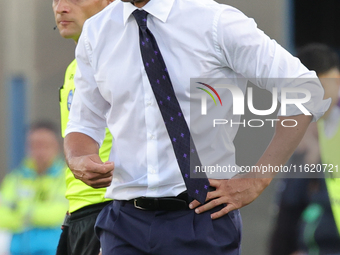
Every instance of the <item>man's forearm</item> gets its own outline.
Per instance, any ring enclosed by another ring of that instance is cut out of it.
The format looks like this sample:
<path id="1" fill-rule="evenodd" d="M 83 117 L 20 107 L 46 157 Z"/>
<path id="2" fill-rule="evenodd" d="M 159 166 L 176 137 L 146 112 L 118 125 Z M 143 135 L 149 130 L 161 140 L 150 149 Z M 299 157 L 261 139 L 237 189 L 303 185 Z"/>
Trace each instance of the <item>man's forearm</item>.
<path id="1" fill-rule="evenodd" d="M 284 127 L 281 125 L 277 125 L 275 133 L 272 140 L 264 153 L 257 163 L 257 166 L 265 165 L 276 166 L 284 165 L 288 160 L 291 156 L 303 137 L 312 119 L 312 116 L 300 115 L 295 116 L 289 116 L 289 119 L 294 119 L 298 123 L 296 127 Z M 263 176 L 255 176 L 262 178 L 267 176 L 269 182 L 277 174 L 274 172 L 272 173 L 268 173 L 264 176 L 260 173 Z M 287 117 L 279 117 L 280 122 Z"/>
<path id="2" fill-rule="evenodd" d="M 65 158 L 68 165 L 72 164 L 72 159 L 76 157 L 85 156 L 87 155 L 98 154 L 99 150 L 99 146 L 97 142 L 95 140 L 88 136 L 82 133 L 75 132 L 71 133 L 70 133 L 65 137 L 64 142 L 64 148 Z"/>

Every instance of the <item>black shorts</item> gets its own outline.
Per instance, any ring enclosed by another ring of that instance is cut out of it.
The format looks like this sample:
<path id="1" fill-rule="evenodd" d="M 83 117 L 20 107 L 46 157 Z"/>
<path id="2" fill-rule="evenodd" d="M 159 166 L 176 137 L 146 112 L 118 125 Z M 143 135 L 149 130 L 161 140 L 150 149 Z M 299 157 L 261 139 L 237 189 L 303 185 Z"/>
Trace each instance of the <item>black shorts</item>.
<path id="1" fill-rule="evenodd" d="M 58 246 L 56 255 L 98 255 L 100 251 L 100 243 L 94 232 L 94 227 L 97 217 L 100 212 L 110 201 L 102 203 L 95 204 L 84 207 L 72 213 L 68 218 L 62 227 L 63 231 L 60 238 Z"/>

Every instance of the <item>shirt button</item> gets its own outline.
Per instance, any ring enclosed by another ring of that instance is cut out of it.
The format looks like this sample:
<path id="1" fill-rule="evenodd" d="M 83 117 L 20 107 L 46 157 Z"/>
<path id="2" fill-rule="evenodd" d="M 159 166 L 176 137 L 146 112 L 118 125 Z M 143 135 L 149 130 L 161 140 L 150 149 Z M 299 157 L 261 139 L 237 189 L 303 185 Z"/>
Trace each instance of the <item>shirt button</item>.
<path id="1" fill-rule="evenodd" d="M 155 140 L 155 135 L 151 135 L 150 138 L 151 140 Z"/>
<path id="2" fill-rule="evenodd" d="M 156 173 L 155 169 L 151 167 L 149 169 L 149 173 L 154 174 Z"/>
<path id="3" fill-rule="evenodd" d="M 146 105 L 149 106 L 153 105 L 152 104 L 152 101 L 150 100 L 148 101 L 147 101 Z"/>

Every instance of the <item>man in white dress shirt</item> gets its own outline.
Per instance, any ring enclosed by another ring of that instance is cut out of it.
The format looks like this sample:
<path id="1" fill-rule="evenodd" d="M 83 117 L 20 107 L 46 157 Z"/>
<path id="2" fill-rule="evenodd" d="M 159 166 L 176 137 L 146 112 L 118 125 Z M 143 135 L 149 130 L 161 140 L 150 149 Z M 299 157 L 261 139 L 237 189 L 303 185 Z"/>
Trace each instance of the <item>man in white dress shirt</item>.
<path id="1" fill-rule="evenodd" d="M 246 86 L 246 80 L 250 80 L 259 87 L 269 90 L 286 86 L 284 79 L 269 79 L 274 78 L 295 78 L 291 86 L 308 89 L 311 93 L 311 100 L 304 105 L 311 115 L 305 115 L 293 107 L 287 109 L 287 116 L 279 116 L 280 120 L 293 119 L 299 124 L 289 129 L 277 124 L 275 135 L 257 165 L 279 166 L 285 163 L 298 144 L 310 122 L 318 119 L 328 108 L 329 102 L 323 101 L 323 90 L 314 73 L 307 70 L 300 62 L 256 27 L 256 23 L 236 9 L 210 0 L 119 0 L 85 23 L 76 51 L 78 67 L 75 79 L 76 89 L 65 139 L 65 153 L 68 164 L 76 177 L 93 187 L 108 187 L 106 196 L 116 200 L 103 209 L 97 220 L 96 229 L 104 254 L 240 254 L 241 221 L 238 209 L 252 202 L 270 183 L 274 173 L 262 178 L 239 178 L 229 174 L 223 179 L 209 179 L 211 188 L 206 197 L 206 203 L 202 204 L 186 193 L 186 184 L 175 155 L 174 140 L 169 138 L 170 133 L 160 108 L 163 102 L 156 99 L 147 69 L 149 64 L 142 61 L 141 48 L 145 41 L 139 40 L 146 28 L 136 22 L 136 14 L 146 11 L 148 15 L 143 20 L 154 37 L 166 66 L 164 70 L 168 73 L 177 99 L 186 122 L 195 121 L 197 116 L 190 116 L 190 78 L 231 78 L 244 93 Z M 232 143 L 238 127 L 212 129 L 210 135 L 214 141 L 214 156 L 205 161 L 203 165 L 215 165 L 220 158 L 224 164 L 235 165 L 235 151 Z M 109 162 L 102 162 L 98 156 L 98 149 L 104 137 L 106 125 L 114 138 Z M 233 100 L 225 100 L 222 109 L 208 106 L 209 113 L 222 112 L 227 119 L 234 118 L 231 109 Z M 210 142 L 197 144 L 198 151 L 211 151 Z"/>

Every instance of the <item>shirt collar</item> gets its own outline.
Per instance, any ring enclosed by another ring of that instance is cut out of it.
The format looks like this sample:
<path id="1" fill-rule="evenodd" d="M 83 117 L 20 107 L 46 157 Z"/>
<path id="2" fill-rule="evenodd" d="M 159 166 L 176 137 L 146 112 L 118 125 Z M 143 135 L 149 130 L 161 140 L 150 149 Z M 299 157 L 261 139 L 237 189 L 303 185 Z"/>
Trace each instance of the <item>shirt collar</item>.
<path id="1" fill-rule="evenodd" d="M 150 0 L 145 6 L 140 9 L 142 9 L 146 11 L 151 15 L 157 18 L 163 22 L 167 22 L 166 21 L 169 15 L 174 2 L 174 0 Z M 129 2 L 123 2 L 123 11 L 124 25 L 125 25 L 128 19 L 134 10 L 139 9 Z"/>

